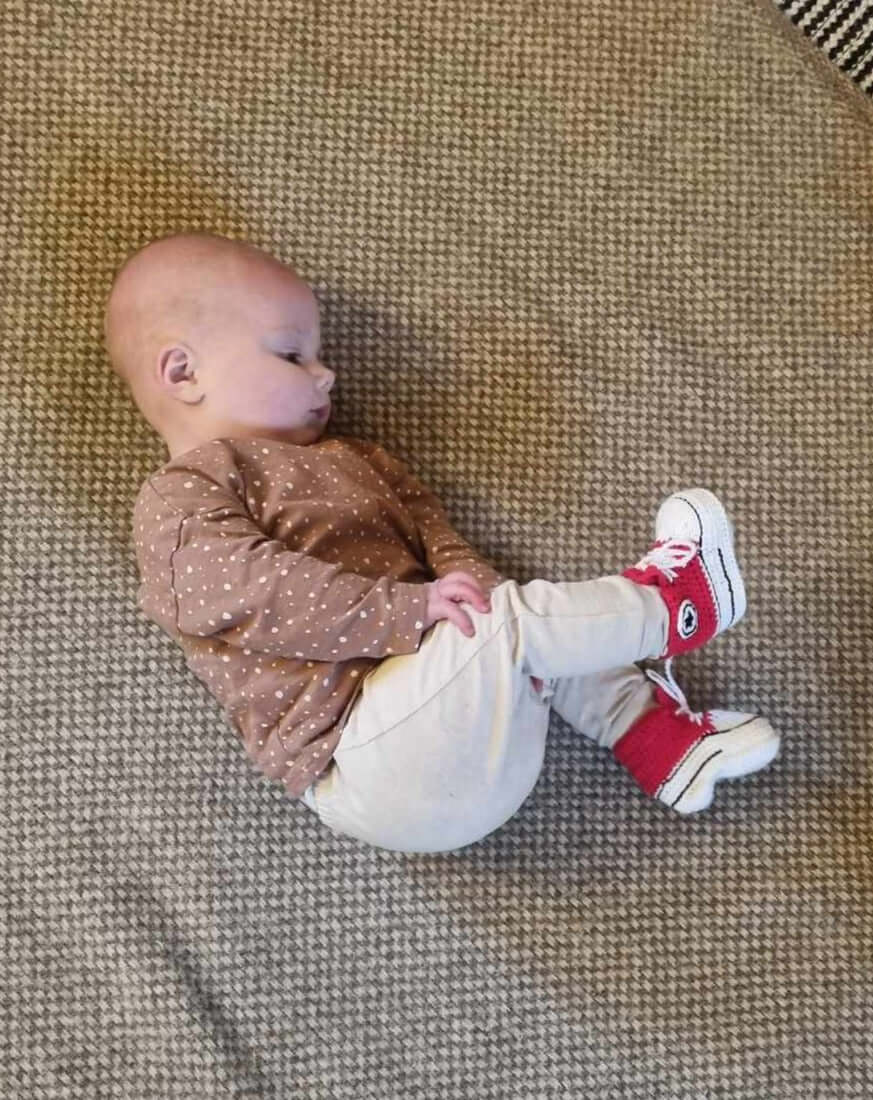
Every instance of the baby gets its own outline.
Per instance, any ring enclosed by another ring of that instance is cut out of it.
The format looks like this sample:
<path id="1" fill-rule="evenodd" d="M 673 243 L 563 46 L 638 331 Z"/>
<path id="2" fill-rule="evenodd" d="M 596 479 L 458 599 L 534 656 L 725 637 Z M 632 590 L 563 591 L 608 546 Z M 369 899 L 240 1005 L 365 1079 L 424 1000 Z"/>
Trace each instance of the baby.
<path id="1" fill-rule="evenodd" d="M 107 354 L 141 412 L 166 442 L 170 459 L 145 480 L 133 506 L 133 534 L 141 580 L 137 606 L 182 646 L 188 666 L 219 700 L 257 770 L 280 782 L 334 831 L 391 851 L 448 852 L 479 841 L 511 818 L 532 791 L 541 770 L 552 707 L 576 730 L 612 752 L 643 791 L 683 814 L 708 807 L 716 781 L 760 770 L 776 756 L 780 740 L 765 717 L 723 710 L 692 713 L 671 672 L 672 658 L 702 645 L 740 620 L 747 606 L 730 521 L 716 496 L 701 488 L 674 493 L 659 508 L 650 551 L 620 575 L 584 581 L 519 583 L 503 577 L 453 529 L 438 498 L 377 443 L 327 432 L 335 373 L 321 361 L 319 311 L 313 292 L 294 270 L 246 242 L 194 232 L 157 239 L 130 256 L 116 275 L 105 308 Z M 665 659 L 664 675 L 636 667 L 645 659 Z"/>

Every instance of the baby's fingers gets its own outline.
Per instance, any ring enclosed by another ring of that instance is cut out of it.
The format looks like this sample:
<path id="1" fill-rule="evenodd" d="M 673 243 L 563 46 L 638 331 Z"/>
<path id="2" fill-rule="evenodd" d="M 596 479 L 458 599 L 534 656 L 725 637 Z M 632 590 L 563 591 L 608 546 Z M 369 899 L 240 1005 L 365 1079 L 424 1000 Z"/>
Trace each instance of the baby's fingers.
<path id="1" fill-rule="evenodd" d="M 472 582 L 464 585 L 464 593 L 463 598 L 478 610 L 484 612 L 490 611 L 490 597 L 476 584 Z"/>
<path id="2" fill-rule="evenodd" d="M 490 610 L 490 597 L 484 591 L 477 580 L 471 574 L 461 571 L 456 571 L 445 576 L 441 582 L 441 594 L 452 600 L 468 602 L 482 612 Z"/>
<path id="3" fill-rule="evenodd" d="M 475 632 L 473 624 L 468 615 L 455 603 L 449 603 L 448 616 L 466 636 L 472 637 Z"/>

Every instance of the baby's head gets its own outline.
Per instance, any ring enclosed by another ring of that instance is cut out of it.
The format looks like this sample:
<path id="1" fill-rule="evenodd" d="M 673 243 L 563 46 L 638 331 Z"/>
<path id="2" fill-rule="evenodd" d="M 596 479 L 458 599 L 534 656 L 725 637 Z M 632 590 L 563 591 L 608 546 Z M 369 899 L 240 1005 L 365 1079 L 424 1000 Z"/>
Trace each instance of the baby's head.
<path id="1" fill-rule="evenodd" d="M 223 437 L 264 437 L 301 445 L 313 444 L 323 433 L 330 415 L 329 393 L 336 375 L 320 362 L 320 329 L 318 304 L 310 288 L 291 268 L 246 242 L 204 233 L 187 233 L 156 239 L 129 257 L 117 273 L 105 305 L 104 334 L 110 363 L 127 385 L 142 414 L 164 438 L 172 458 L 213 439 Z"/>

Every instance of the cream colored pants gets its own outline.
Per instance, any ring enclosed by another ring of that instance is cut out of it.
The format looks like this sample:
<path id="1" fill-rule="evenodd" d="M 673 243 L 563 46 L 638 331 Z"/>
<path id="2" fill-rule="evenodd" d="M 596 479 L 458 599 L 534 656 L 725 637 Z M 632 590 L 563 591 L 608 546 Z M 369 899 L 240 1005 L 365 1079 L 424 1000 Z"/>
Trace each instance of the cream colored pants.
<path id="1" fill-rule="evenodd" d="M 476 630 L 469 638 L 453 623 L 443 619 L 426 633 L 416 653 L 386 658 L 367 676 L 329 767 L 301 797 L 331 830 L 388 850 L 423 853 L 455 850 L 479 841 L 511 818 L 532 791 L 542 768 L 551 706 L 575 729 L 605 747 L 610 748 L 654 699 L 654 687 L 633 662 L 660 656 L 667 642 L 668 612 L 656 589 L 617 576 L 580 582 L 506 581 L 492 590 L 490 613 L 462 604 Z M 541 694 L 531 684 L 531 675 L 545 681 Z"/>

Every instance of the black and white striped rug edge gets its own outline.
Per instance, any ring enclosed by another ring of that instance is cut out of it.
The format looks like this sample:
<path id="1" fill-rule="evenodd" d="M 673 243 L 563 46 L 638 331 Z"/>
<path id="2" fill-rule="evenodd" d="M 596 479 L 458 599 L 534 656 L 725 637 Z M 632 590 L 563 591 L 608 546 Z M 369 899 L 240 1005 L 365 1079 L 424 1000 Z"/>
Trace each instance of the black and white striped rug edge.
<path id="1" fill-rule="evenodd" d="M 866 94 L 873 97 L 873 0 L 773 0 L 780 10 L 805 34 L 820 47 L 830 60 Z"/>

